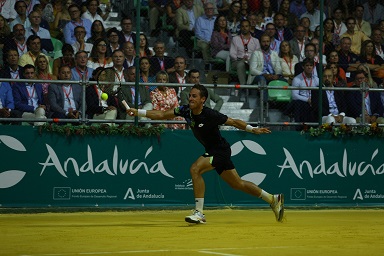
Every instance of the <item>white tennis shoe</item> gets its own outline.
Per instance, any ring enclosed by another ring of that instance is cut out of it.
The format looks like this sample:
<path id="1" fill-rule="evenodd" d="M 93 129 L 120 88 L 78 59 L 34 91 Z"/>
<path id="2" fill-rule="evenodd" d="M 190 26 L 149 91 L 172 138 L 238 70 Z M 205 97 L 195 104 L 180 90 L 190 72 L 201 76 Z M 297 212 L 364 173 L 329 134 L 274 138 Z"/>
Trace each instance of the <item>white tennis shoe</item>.
<path id="1" fill-rule="evenodd" d="M 189 223 L 201 224 L 205 224 L 206 222 L 205 215 L 199 211 L 198 210 L 194 210 L 193 214 L 185 217 L 185 221 Z"/>
<path id="2" fill-rule="evenodd" d="M 283 222 L 284 216 L 284 195 L 282 194 L 277 194 L 273 196 L 273 201 L 270 205 L 271 208 L 275 215 L 276 219 L 276 221 L 281 222 Z"/>

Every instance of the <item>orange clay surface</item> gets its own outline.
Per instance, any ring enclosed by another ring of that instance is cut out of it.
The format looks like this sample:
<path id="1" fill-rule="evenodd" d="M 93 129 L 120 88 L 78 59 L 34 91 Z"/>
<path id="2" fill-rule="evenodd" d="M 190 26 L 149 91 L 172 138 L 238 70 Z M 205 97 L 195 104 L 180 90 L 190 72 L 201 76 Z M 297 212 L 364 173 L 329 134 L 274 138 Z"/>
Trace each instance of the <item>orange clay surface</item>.
<path id="1" fill-rule="evenodd" d="M 324 256 L 339 255 L 368 255 L 384 255 L 384 209 L 334 210 L 286 210 L 286 223 L 276 223 L 272 211 L 264 209 L 233 209 L 211 210 L 205 210 L 207 224 L 192 225 L 184 222 L 184 216 L 189 214 L 189 211 L 181 210 L 158 211 L 94 212 L 60 213 L 16 214 L 0 214 L 0 255 L 42 255 L 47 256 L 76 255 L 189 255 L 214 255 L 235 256 L 246 255 L 275 256 L 319 255 Z"/>

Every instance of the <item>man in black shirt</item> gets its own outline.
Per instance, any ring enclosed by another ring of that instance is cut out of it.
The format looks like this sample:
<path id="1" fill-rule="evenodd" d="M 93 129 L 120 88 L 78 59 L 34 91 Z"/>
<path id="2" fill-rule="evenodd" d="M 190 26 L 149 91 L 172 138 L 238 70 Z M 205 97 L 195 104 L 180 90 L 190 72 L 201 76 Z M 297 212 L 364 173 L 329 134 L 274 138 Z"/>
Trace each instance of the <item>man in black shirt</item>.
<path id="1" fill-rule="evenodd" d="M 197 84 L 192 87 L 189 96 L 189 104 L 165 111 L 134 109 L 128 109 L 127 113 L 132 116 L 142 116 L 157 120 L 170 119 L 176 116 L 180 116 L 184 117 L 197 139 L 205 148 L 206 153 L 198 158 L 192 165 L 190 169 L 193 185 L 196 206 L 193 214 L 185 217 L 185 221 L 191 223 L 205 223 L 206 221 L 203 212 L 205 185 L 202 174 L 211 170 L 215 169 L 222 179 L 226 182 L 233 188 L 260 198 L 269 203 L 275 215 L 277 221 L 282 222 L 284 218 L 284 195 L 280 194 L 272 195 L 263 190 L 253 183 L 241 179 L 238 174 L 230 158 L 231 154 L 230 144 L 220 135 L 219 125 L 227 125 L 256 134 L 271 133 L 270 129 L 264 128 L 254 127 L 247 125 L 244 121 L 230 118 L 227 116 L 204 106 L 205 101 L 208 97 L 208 91 L 203 85 Z"/>

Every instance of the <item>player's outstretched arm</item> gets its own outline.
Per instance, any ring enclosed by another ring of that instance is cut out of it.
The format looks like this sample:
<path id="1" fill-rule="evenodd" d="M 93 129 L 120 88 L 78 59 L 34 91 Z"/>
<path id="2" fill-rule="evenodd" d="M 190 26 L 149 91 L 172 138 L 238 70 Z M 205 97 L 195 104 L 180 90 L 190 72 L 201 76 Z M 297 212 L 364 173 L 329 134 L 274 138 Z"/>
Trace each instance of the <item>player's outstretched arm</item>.
<path id="1" fill-rule="evenodd" d="M 228 117 L 227 121 L 224 124 L 232 126 L 238 129 L 244 130 L 251 133 L 258 134 L 271 133 L 271 132 L 268 128 L 264 128 L 254 127 L 248 124 L 241 120 L 237 119 L 233 119 Z"/>
<path id="2" fill-rule="evenodd" d="M 171 119 L 175 117 L 174 110 L 172 109 L 166 111 L 156 110 L 147 110 L 130 108 L 126 110 L 127 114 L 131 116 L 147 117 L 153 120 L 158 120 Z"/>

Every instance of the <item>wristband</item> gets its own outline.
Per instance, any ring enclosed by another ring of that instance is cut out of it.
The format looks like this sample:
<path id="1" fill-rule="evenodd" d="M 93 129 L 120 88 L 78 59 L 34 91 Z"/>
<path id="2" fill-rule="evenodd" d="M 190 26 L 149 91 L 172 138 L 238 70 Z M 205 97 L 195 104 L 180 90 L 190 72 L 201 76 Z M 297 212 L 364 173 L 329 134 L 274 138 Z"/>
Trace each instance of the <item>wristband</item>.
<path id="1" fill-rule="evenodd" d="M 253 126 L 248 124 L 245 129 L 245 131 L 249 132 L 253 132 L 252 131 L 254 127 Z"/>
<path id="2" fill-rule="evenodd" d="M 146 117 L 147 110 L 141 109 L 139 109 L 138 112 L 138 116 L 141 117 Z"/>

